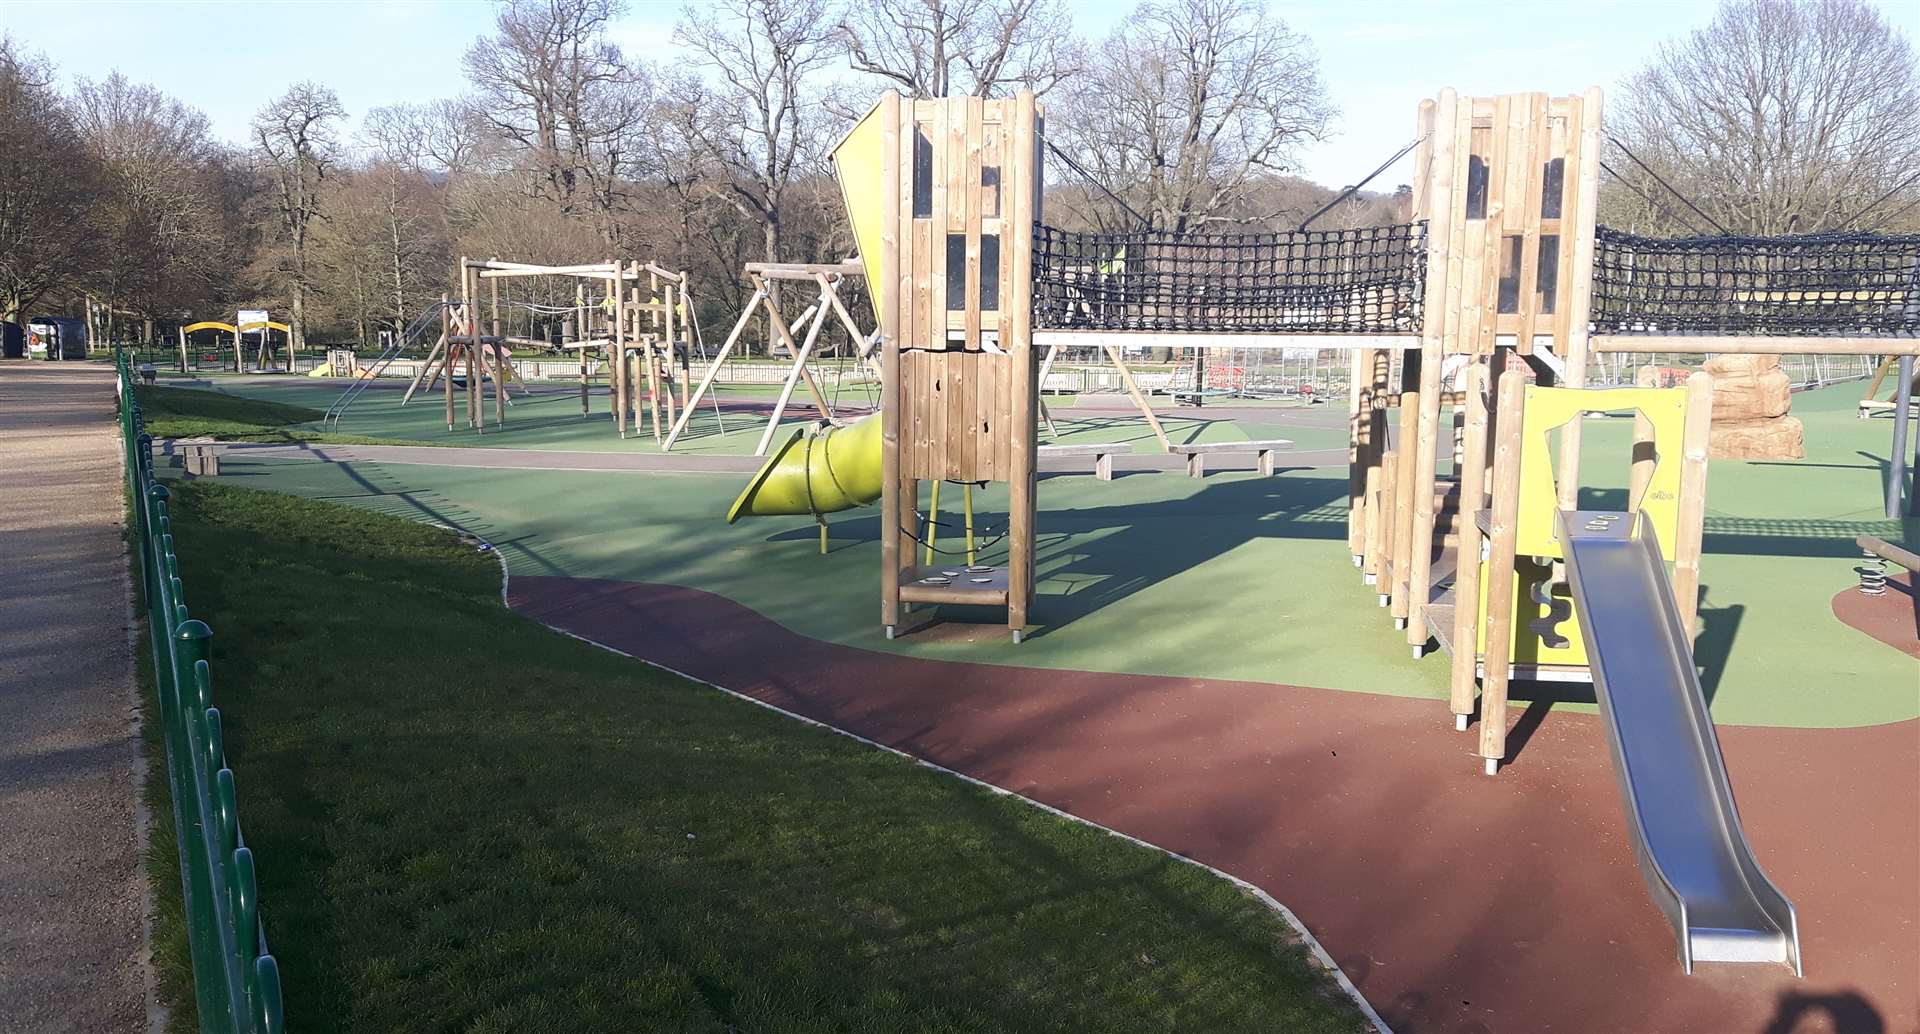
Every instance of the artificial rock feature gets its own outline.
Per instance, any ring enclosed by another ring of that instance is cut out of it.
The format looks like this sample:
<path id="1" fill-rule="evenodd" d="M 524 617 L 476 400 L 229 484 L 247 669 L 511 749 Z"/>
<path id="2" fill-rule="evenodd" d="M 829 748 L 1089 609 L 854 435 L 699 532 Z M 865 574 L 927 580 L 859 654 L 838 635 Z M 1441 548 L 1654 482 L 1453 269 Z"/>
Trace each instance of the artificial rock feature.
<path id="1" fill-rule="evenodd" d="M 1802 422 L 1790 416 L 1791 392 L 1789 378 L 1781 368 L 1778 355 L 1722 355 L 1708 360 L 1704 368 L 1713 378 L 1714 396 L 1709 455 L 1716 459 L 1798 459 L 1804 456 L 1804 436 Z"/>
<path id="2" fill-rule="evenodd" d="M 1778 355 L 1721 355 L 1708 360 L 1703 367 L 1713 380 L 1713 402 L 1709 454 L 1712 459 L 1798 459 L 1804 456 L 1804 425 L 1790 414 L 1791 390 L 1789 378 L 1781 368 Z M 1689 369 L 1650 366 L 1639 369 L 1636 382 L 1642 387 L 1673 387 L 1685 383 Z"/>

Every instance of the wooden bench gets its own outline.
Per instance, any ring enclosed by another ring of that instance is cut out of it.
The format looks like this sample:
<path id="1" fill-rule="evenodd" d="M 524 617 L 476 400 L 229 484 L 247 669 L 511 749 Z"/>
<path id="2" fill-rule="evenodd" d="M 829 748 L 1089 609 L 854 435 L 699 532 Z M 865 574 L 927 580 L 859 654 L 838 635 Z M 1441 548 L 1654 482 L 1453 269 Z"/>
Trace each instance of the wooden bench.
<path id="1" fill-rule="evenodd" d="M 181 447 L 184 459 L 185 472 L 190 476 L 218 476 L 220 447 L 212 444 L 183 444 Z"/>
<path id="2" fill-rule="evenodd" d="M 1049 457 L 1078 457 L 1093 456 L 1095 465 L 1094 472 L 1098 480 L 1113 481 L 1113 458 L 1115 454 L 1131 452 L 1129 443 L 1101 443 L 1096 444 L 1074 444 L 1042 445 L 1037 447 L 1037 455 L 1042 459 Z"/>
<path id="3" fill-rule="evenodd" d="M 1257 468 L 1260 476 L 1271 476 L 1275 469 L 1274 453 L 1291 447 L 1293 443 L 1287 440 L 1256 440 L 1248 441 L 1174 445 L 1169 446 L 1169 453 L 1185 456 L 1188 476 L 1197 478 L 1205 475 L 1205 457 L 1209 454 L 1254 452 L 1257 457 Z"/>

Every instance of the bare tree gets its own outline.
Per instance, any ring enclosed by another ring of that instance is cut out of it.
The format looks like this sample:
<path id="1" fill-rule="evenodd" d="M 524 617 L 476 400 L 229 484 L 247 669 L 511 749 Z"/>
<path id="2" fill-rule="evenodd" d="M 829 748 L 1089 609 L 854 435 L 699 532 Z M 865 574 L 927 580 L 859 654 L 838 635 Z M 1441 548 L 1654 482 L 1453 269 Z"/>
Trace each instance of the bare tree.
<path id="1" fill-rule="evenodd" d="M 496 17 L 495 34 L 477 41 L 465 54 L 464 65 L 483 102 L 473 108 L 487 124 L 517 147 L 539 193 L 557 204 L 564 215 L 588 217 L 608 245 L 619 245 L 620 226 L 616 214 L 625 206 L 632 164 L 638 156 L 636 138 L 651 103 L 643 77 L 606 36 L 607 26 L 623 10 L 618 0 L 509 0 Z"/>
<path id="2" fill-rule="evenodd" d="M 1851 224 L 1867 228 L 1920 196 L 1920 181 L 1907 180 L 1920 166 L 1920 78 L 1912 46 L 1875 8 L 1862 0 L 1727 0 L 1708 25 L 1662 47 L 1646 66 L 1627 81 L 1621 101 L 1608 112 L 1611 132 L 1633 157 L 1614 146 L 1607 160 L 1620 179 L 1609 186 L 1608 221 L 1659 232 L 1709 228 L 1655 180 L 1655 173 L 1729 231 L 1759 234 L 1815 232 Z"/>
<path id="3" fill-rule="evenodd" d="M 1085 73 L 1068 80 L 1050 106 L 1049 133 L 1096 180 L 1159 228 L 1182 232 L 1228 221 L 1257 222 L 1274 214 L 1249 209 L 1250 187 L 1263 175 L 1291 170 L 1299 145 L 1324 138 L 1334 110 L 1326 95 L 1311 42 L 1268 14 L 1259 0 L 1169 0 L 1142 5 L 1098 47 Z M 1094 213 L 1103 222 L 1118 217 L 1104 206 Z"/>
<path id="4" fill-rule="evenodd" d="M 380 306 L 395 332 L 401 330 L 427 293 L 442 283 L 435 272 L 446 268 L 449 255 L 445 243 L 444 188 L 435 186 L 426 174 L 427 163 L 438 160 L 434 153 L 438 120 L 411 106 L 398 105 L 369 112 L 361 133 L 371 160 L 355 178 L 361 181 L 363 202 L 373 210 L 373 237 L 377 241 L 378 273 L 389 305 Z"/>
<path id="5" fill-rule="evenodd" d="M 109 340 L 114 315 L 123 308 L 150 318 L 179 316 L 206 302 L 220 280 L 234 273 L 223 253 L 215 167 L 227 157 L 213 145 L 206 116 L 148 85 L 132 83 L 116 72 L 101 82 L 79 81 L 74 106 L 78 133 L 104 170 L 106 186 L 95 212 L 104 252 L 93 285 L 104 298 Z"/>
<path id="6" fill-rule="evenodd" d="M 292 350 L 304 345 L 307 325 L 306 304 L 311 287 L 308 248 L 315 222 L 321 218 L 323 203 L 322 184 L 337 159 L 337 146 L 332 133 L 345 114 L 332 89 L 310 82 L 298 83 L 256 115 L 253 124 L 254 143 L 260 161 L 273 184 L 275 205 L 289 256 L 281 271 L 286 277 L 290 308 L 289 363 Z"/>
<path id="7" fill-rule="evenodd" d="M 817 172 L 824 164 L 828 128 L 823 109 L 808 96 L 808 79 L 833 59 L 833 8 L 808 0 L 728 0 L 706 8 L 687 7 L 675 36 L 718 81 L 715 89 L 686 100 L 686 110 L 696 116 L 689 126 L 702 150 L 724 174 L 717 189 L 739 212 L 762 225 L 764 259 L 780 260 L 788 190 L 797 179 Z"/>
<path id="8" fill-rule="evenodd" d="M 100 178 L 97 162 L 79 140 L 68 111 L 51 85 L 52 73 L 5 36 L 0 36 L 0 320 L 15 323 L 52 291 L 75 288 L 92 266 L 95 237 L 90 226 Z"/>
<path id="9" fill-rule="evenodd" d="M 1044 94 L 1078 69 L 1083 58 L 1073 35 L 1068 11 L 1060 0 L 871 0 L 851 6 L 838 27 L 838 34 L 849 50 L 852 68 L 889 81 L 911 96 L 928 98 L 955 95 L 993 96 L 1021 88 Z"/>

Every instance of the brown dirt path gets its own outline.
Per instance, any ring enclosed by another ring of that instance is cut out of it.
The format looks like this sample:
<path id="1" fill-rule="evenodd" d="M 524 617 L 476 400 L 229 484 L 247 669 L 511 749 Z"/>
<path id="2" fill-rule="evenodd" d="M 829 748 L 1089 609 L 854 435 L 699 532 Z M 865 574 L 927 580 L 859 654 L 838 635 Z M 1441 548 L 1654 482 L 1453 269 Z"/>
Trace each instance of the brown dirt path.
<path id="1" fill-rule="evenodd" d="M 93 363 L 0 363 L 0 1032 L 122 1032 L 148 1029 L 147 886 L 140 858 L 137 801 L 140 773 L 124 528 L 123 483 L 111 369 Z"/>
<path id="2" fill-rule="evenodd" d="M 1294 910 L 1399 1034 L 1430 1032 L 1912 1032 L 1920 1022 L 1920 721 L 1853 730 L 1720 729 L 1749 837 L 1763 866 L 1799 909 L 1806 980 L 1777 967 L 1707 967 L 1683 976 L 1670 931 L 1644 891 L 1625 828 L 1603 732 L 1593 716 L 1559 712 L 1523 716 L 1517 760 L 1495 781 L 1479 775 L 1471 738 L 1455 734 L 1440 703 L 1246 682 L 1066 672 L 905 658 L 806 639 L 724 598 L 682 587 L 525 576 L 512 580 L 510 604 L 532 618 L 903 750 L 1216 866 L 1262 887 Z"/>

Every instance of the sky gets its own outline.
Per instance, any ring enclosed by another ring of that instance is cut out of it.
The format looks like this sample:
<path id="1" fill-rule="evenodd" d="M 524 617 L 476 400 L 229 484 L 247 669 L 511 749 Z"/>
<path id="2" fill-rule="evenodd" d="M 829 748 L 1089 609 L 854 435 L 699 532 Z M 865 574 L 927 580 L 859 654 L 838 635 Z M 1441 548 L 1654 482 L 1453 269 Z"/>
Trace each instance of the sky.
<path id="1" fill-rule="evenodd" d="M 148 82 L 208 114 L 217 135 L 240 143 L 253 113 L 294 82 L 311 78 L 334 88 L 352 118 L 380 105 L 453 96 L 463 89 L 460 54 L 491 25 L 492 5 L 484 0 L 372 2 L 333 0 L 119 2 L 112 0 L 0 0 L 0 30 L 51 59 L 65 82 L 118 70 L 133 80 Z M 1706 0 L 1346 0 L 1339 2 L 1270 1 L 1269 10 L 1314 42 L 1329 96 L 1341 112 L 1330 140 L 1305 147 L 1299 157 L 1302 174 L 1330 186 L 1352 184 L 1412 139 L 1417 102 L 1451 85 L 1467 96 L 1526 91 L 1571 94 L 1596 84 L 1610 91 L 1655 53 L 1659 45 L 1708 22 L 1715 6 Z M 629 54 L 664 64 L 679 59 L 670 37 L 682 3 L 635 1 L 615 28 L 615 38 Z M 1095 39 L 1115 30 L 1133 5 L 1070 0 L 1080 34 Z M 1920 1 L 1882 3 L 1891 23 L 1920 43 Z M 878 83 L 849 74 L 848 96 Z M 1372 185 L 1389 189 L 1403 169 L 1393 169 Z"/>

